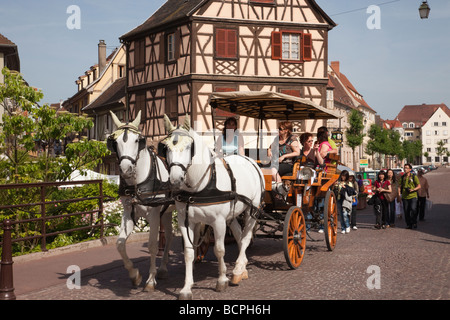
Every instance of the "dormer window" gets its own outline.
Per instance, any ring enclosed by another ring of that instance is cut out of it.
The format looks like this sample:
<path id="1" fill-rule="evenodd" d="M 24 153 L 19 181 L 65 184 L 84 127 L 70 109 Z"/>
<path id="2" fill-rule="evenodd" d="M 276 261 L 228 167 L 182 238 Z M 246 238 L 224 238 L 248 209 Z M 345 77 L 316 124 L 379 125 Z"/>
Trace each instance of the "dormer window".
<path id="1" fill-rule="evenodd" d="M 412 122 L 409 123 L 409 128 L 414 128 L 414 123 Z"/>

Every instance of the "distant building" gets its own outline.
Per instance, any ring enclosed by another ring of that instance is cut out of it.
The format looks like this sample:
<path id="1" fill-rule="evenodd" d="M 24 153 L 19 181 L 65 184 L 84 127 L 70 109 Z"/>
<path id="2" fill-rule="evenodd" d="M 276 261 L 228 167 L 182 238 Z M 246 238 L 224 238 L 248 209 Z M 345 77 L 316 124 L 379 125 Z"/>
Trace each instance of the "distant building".
<path id="1" fill-rule="evenodd" d="M 423 156 L 422 161 L 424 163 L 433 163 L 448 162 L 448 157 L 445 153 L 441 156 L 437 156 L 437 144 L 440 140 L 444 142 L 444 148 L 450 149 L 449 139 L 450 137 L 450 109 L 443 103 L 439 104 L 405 105 L 396 118 L 401 124 L 403 128 L 405 140 L 410 141 L 421 140 L 423 147 L 423 154 L 428 153 L 428 157 Z"/>
<path id="2" fill-rule="evenodd" d="M 20 61 L 19 56 L 18 49 L 17 45 L 4 36 L 5 35 L 0 34 L 0 83 L 4 83 L 4 78 L 1 70 L 6 66 L 9 70 L 13 70 L 19 72 L 20 72 Z M 3 104 L 0 104 L 0 123 L 4 112 Z"/>
<path id="3" fill-rule="evenodd" d="M 339 113 L 340 120 L 329 120 L 327 125 L 330 131 L 340 129 L 344 132 L 344 142 L 341 151 L 341 162 L 352 168 L 359 169 L 359 159 L 368 159 L 369 167 L 373 167 L 372 160 L 365 152 L 365 147 L 369 138 L 365 136 L 363 143 L 360 147 L 355 149 L 355 154 L 356 164 L 353 166 L 353 154 L 352 150 L 346 143 L 345 130 L 349 128 L 348 117 L 349 113 L 354 109 L 359 110 L 363 115 L 364 127 L 365 125 L 364 133 L 367 135 L 369 127 L 375 123 L 375 119 L 376 111 L 372 109 L 355 87 L 341 70 L 339 61 L 332 61 L 328 69 L 329 82 L 327 100 L 328 98 L 328 107 Z"/>
<path id="4" fill-rule="evenodd" d="M 126 82 L 126 54 L 125 47 L 122 45 L 114 50 L 108 57 L 106 53 L 106 43 L 100 39 L 98 46 L 98 63 L 90 67 L 83 75 L 79 76 L 75 82 L 77 86 L 77 91 L 74 95 L 63 102 L 62 107 L 66 110 L 73 113 L 80 114 L 85 113 L 93 119 L 94 125 L 92 129 L 87 133 L 89 139 L 95 139 L 101 141 L 105 140 L 108 135 L 116 129 L 109 112 L 110 110 L 114 112 L 120 120 L 125 121 L 126 115 L 126 96 L 125 92 Z M 97 171 L 108 174 L 118 174 L 115 155 L 111 155 L 103 160 L 102 166 Z"/>

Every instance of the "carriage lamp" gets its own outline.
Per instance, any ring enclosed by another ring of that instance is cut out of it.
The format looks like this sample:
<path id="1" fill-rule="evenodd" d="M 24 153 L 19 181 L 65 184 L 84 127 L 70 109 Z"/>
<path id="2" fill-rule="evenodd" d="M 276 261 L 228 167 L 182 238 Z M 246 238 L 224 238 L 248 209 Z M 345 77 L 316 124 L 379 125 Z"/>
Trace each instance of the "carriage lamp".
<path id="1" fill-rule="evenodd" d="M 419 12 L 421 20 L 422 19 L 428 19 L 429 14 L 431 9 L 430 8 L 427 2 L 428 1 L 423 1 L 419 8 Z"/>
<path id="2" fill-rule="evenodd" d="M 297 179 L 301 181 L 306 181 L 311 180 L 311 184 L 316 177 L 316 171 L 309 167 L 304 167 L 298 172 L 298 176 Z"/>

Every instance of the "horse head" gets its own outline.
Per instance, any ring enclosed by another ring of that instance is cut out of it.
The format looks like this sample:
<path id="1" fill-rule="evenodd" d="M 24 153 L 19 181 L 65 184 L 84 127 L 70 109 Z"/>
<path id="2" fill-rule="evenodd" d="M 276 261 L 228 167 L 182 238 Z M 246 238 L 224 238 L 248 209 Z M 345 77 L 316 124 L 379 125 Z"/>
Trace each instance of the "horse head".
<path id="1" fill-rule="evenodd" d="M 119 167 L 121 176 L 125 179 L 129 179 L 134 177 L 136 163 L 139 158 L 140 151 L 144 150 L 146 146 L 146 141 L 144 136 L 142 136 L 139 130 L 139 126 L 141 119 L 141 113 L 140 110 L 135 120 L 130 123 L 122 123 L 113 112 L 110 111 L 114 123 L 117 127 L 117 130 L 110 135 L 107 140 L 107 144 L 108 148 L 111 152 L 115 152 L 119 161 Z"/>
<path id="2" fill-rule="evenodd" d="M 166 115 L 164 117 L 166 131 L 170 134 L 161 142 L 165 145 L 166 151 L 166 160 L 169 166 L 169 170 L 170 182 L 174 190 L 178 190 L 185 181 L 187 171 L 192 164 L 192 160 L 195 155 L 195 146 L 193 134 L 193 130 L 191 130 L 189 118 L 186 116 L 183 126 L 174 127 Z"/>

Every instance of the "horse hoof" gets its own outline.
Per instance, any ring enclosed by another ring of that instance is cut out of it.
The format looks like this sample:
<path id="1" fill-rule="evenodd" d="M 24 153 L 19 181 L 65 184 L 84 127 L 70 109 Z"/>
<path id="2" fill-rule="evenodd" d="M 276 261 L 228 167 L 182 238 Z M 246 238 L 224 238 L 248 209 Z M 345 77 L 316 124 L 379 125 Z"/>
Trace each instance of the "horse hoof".
<path id="1" fill-rule="evenodd" d="M 192 300 L 193 296 L 192 297 L 192 293 L 180 293 L 179 298 L 178 296 L 178 300 Z"/>
<path id="2" fill-rule="evenodd" d="M 167 279 L 168 277 L 168 271 L 166 270 L 158 270 L 156 277 L 158 279 Z"/>
<path id="3" fill-rule="evenodd" d="M 140 285 L 142 281 L 142 277 L 139 272 L 138 272 L 135 277 L 131 279 L 133 286 L 137 287 L 138 286 Z"/>
<path id="4" fill-rule="evenodd" d="M 228 286 L 228 281 L 224 282 L 220 282 L 218 281 L 216 285 L 216 290 L 217 292 L 221 292 L 225 291 Z"/>
<path id="5" fill-rule="evenodd" d="M 231 284 L 234 285 L 238 285 L 241 280 L 245 280 L 248 279 L 248 272 L 246 269 L 244 272 L 239 275 L 233 275 L 233 276 L 231 280 Z"/>
<path id="6" fill-rule="evenodd" d="M 152 283 L 147 283 L 144 288 L 143 291 L 146 292 L 151 292 L 155 291 L 155 285 Z"/>

